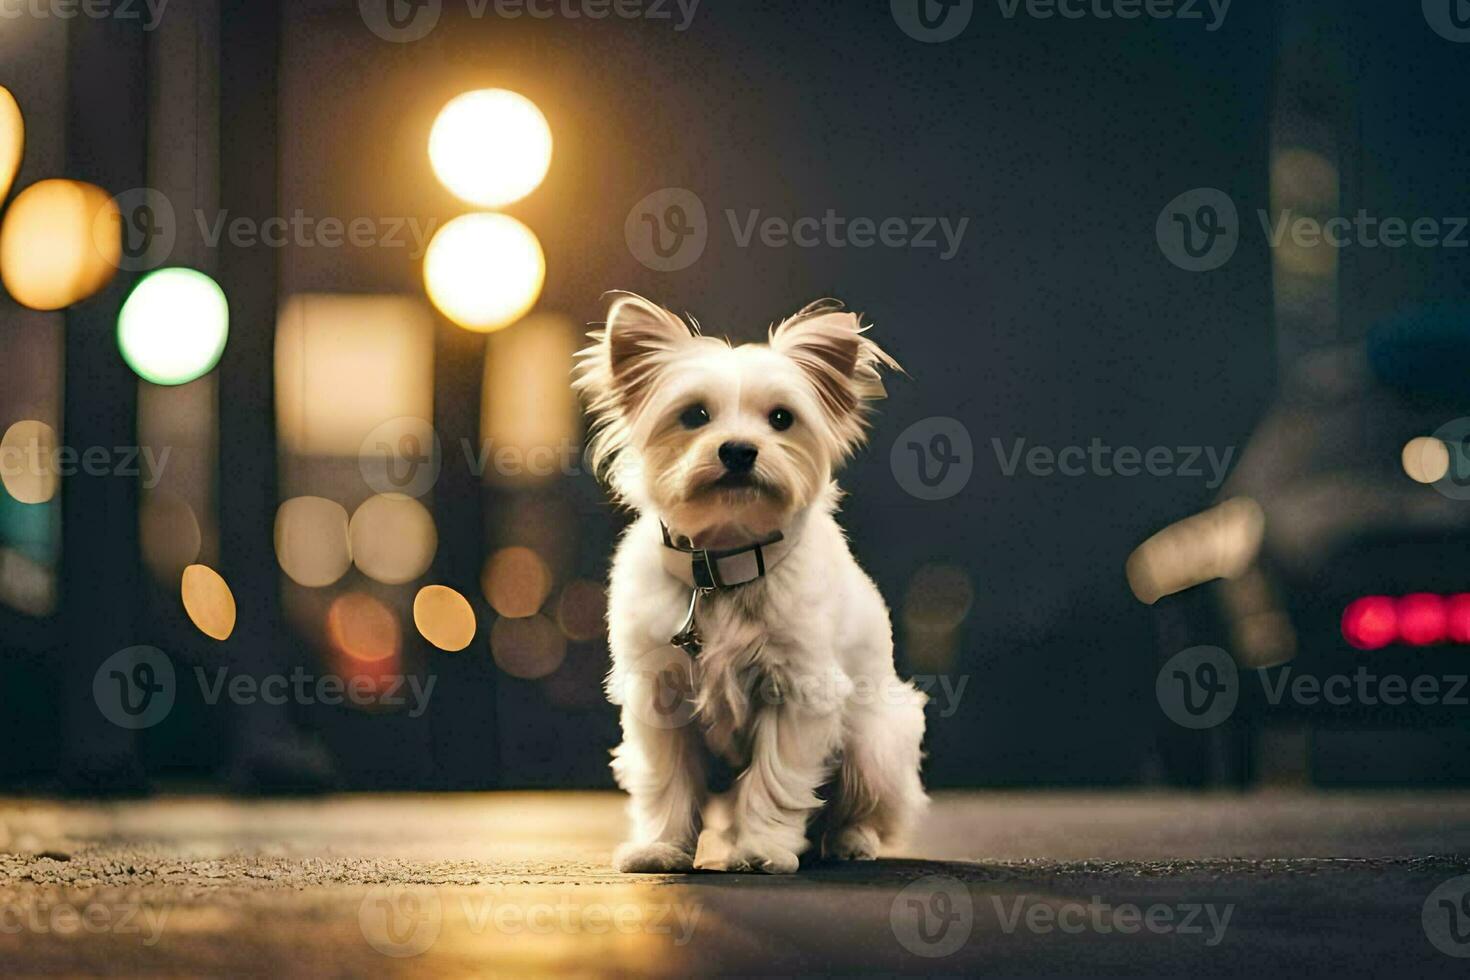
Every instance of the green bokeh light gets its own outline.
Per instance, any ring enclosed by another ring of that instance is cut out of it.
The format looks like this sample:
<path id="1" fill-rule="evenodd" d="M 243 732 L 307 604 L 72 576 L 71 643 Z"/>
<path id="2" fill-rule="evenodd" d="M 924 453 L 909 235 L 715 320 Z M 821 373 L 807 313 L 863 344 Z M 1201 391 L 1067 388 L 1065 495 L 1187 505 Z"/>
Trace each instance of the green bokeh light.
<path id="1" fill-rule="evenodd" d="M 117 339 L 122 356 L 131 369 L 145 380 L 165 387 L 189 383 L 214 369 L 222 355 L 228 339 L 229 319 L 228 302 L 222 289 L 206 274 L 184 268 L 169 268 L 153 272 L 140 281 L 126 301 L 118 317 Z"/>

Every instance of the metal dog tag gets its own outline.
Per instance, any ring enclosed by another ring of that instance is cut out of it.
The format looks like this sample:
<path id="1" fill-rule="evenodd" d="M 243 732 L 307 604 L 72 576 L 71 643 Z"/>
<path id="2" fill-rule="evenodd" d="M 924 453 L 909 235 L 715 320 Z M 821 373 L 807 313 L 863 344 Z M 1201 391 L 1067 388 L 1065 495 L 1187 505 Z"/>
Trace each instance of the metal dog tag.
<path id="1" fill-rule="evenodd" d="M 696 621 L 696 614 L 698 601 L 702 594 L 711 590 L 696 588 L 692 590 L 688 612 L 680 629 L 670 640 L 671 644 L 681 648 L 692 656 L 696 656 L 702 651 L 702 640 Z"/>

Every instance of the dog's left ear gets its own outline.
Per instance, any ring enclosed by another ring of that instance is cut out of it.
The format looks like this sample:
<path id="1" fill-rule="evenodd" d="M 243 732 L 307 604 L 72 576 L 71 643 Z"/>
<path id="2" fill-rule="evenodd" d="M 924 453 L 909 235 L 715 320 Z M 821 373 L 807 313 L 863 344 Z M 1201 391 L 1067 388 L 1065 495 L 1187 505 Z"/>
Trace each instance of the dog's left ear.
<path id="1" fill-rule="evenodd" d="M 770 336 L 771 347 L 791 358 L 803 371 L 811 382 L 823 406 L 842 435 L 846 450 L 851 450 L 861 438 L 865 410 L 870 402 L 887 396 L 879 369 L 903 370 L 898 363 L 869 338 L 859 316 L 844 310 L 839 302 L 824 299 L 808 306 L 774 328 Z"/>

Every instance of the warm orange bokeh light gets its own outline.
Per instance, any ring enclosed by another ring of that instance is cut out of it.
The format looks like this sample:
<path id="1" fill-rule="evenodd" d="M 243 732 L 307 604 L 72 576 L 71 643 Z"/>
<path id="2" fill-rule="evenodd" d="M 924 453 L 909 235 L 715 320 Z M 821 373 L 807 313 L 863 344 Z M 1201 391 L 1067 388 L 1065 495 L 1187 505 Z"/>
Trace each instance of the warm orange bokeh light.
<path id="1" fill-rule="evenodd" d="M 490 645 L 495 662 L 506 673 L 519 679 L 534 680 L 548 676 L 560 667 L 566 655 L 566 639 L 556 625 L 542 615 L 522 619 L 499 619 L 491 629 Z"/>
<path id="2" fill-rule="evenodd" d="M 437 549 L 437 531 L 431 514 L 418 500 L 399 494 L 380 494 L 366 500 L 352 516 L 349 526 L 352 560 L 365 575 L 383 584 L 400 585 L 417 579 L 429 569 Z"/>
<path id="3" fill-rule="evenodd" d="M 377 599 L 362 593 L 349 593 L 335 599 L 329 608 L 326 616 L 327 638 L 336 652 L 360 664 L 379 664 L 397 659 L 401 653 L 402 641 L 401 630 L 397 617 L 389 608 Z"/>
<path id="4" fill-rule="evenodd" d="M 12 93 L 0 85 L 0 204 L 4 201 L 20 168 L 24 150 L 24 121 L 19 105 Z"/>
<path id="5" fill-rule="evenodd" d="M 285 501 L 278 510 L 274 530 L 276 555 L 282 570 L 297 584 L 313 588 L 326 587 L 338 581 L 352 567 L 348 513 L 339 503 L 319 497 L 303 496 Z"/>
<path id="6" fill-rule="evenodd" d="M 533 549 L 517 546 L 502 549 L 491 556 L 482 573 L 481 582 L 483 592 L 487 600 L 499 615 L 509 618 L 523 618 L 534 616 L 546 601 L 552 586 L 552 578 L 549 567 Z"/>
<path id="7" fill-rule="evenodd" d="M 35 183 L 20 193 L 11 204 L 0 227 L 0 280 L 13 298 L 22 305 L 42 311 L 59 310 L 90 297 L 106 286 L 118 269 L 122 257 L 121 218 L 116 204 L 103 189 L 82 182 L 52 179 Z"/>
<path id="8" fill-rule="evenodd" d="M 194 564 L 184 570 L 181 583 L 182 600 L 187 614 L 196 627 L 207 636 L 220 641 L 227 640 L 235 629 L 237 613 L 236 602 L 228 585 L 219 573 L 204 565 Z"/>
<path id="9" fill-rule="evenodd" d="M 558 622 L 564 634 L 573 641 L 586 642 L 600 638 L 605 631 L 606 597 L 603 587 L 598 583 L 586 580 L 573 580 L 563 589 L 558 605 Z"/>
<path id="10" fill-rule="evenodd" d="M 439 585 L 432 585 L 421 589 L 414 600 L 413 613 L 415 624 L 421 635 L 434 646 L 447 652 L 458 652 L 468 647 L 473 640 L 477 629 L 476 617 L 468 600 L 454 589 Z"/>

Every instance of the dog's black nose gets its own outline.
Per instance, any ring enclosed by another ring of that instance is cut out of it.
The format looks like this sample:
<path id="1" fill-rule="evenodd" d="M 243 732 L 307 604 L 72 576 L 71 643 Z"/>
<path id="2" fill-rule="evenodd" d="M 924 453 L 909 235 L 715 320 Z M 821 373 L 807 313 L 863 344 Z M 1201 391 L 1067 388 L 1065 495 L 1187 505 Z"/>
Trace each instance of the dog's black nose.
<path id="1" fill-rule="evenodd" d="M 751 444 L 739 442 L 728 442 L 721 445 L 718 451 L 718 457 L 727 470 L 732 473 L 742 474 L 748 473 L 753 469 L 759 450 Z"/>

